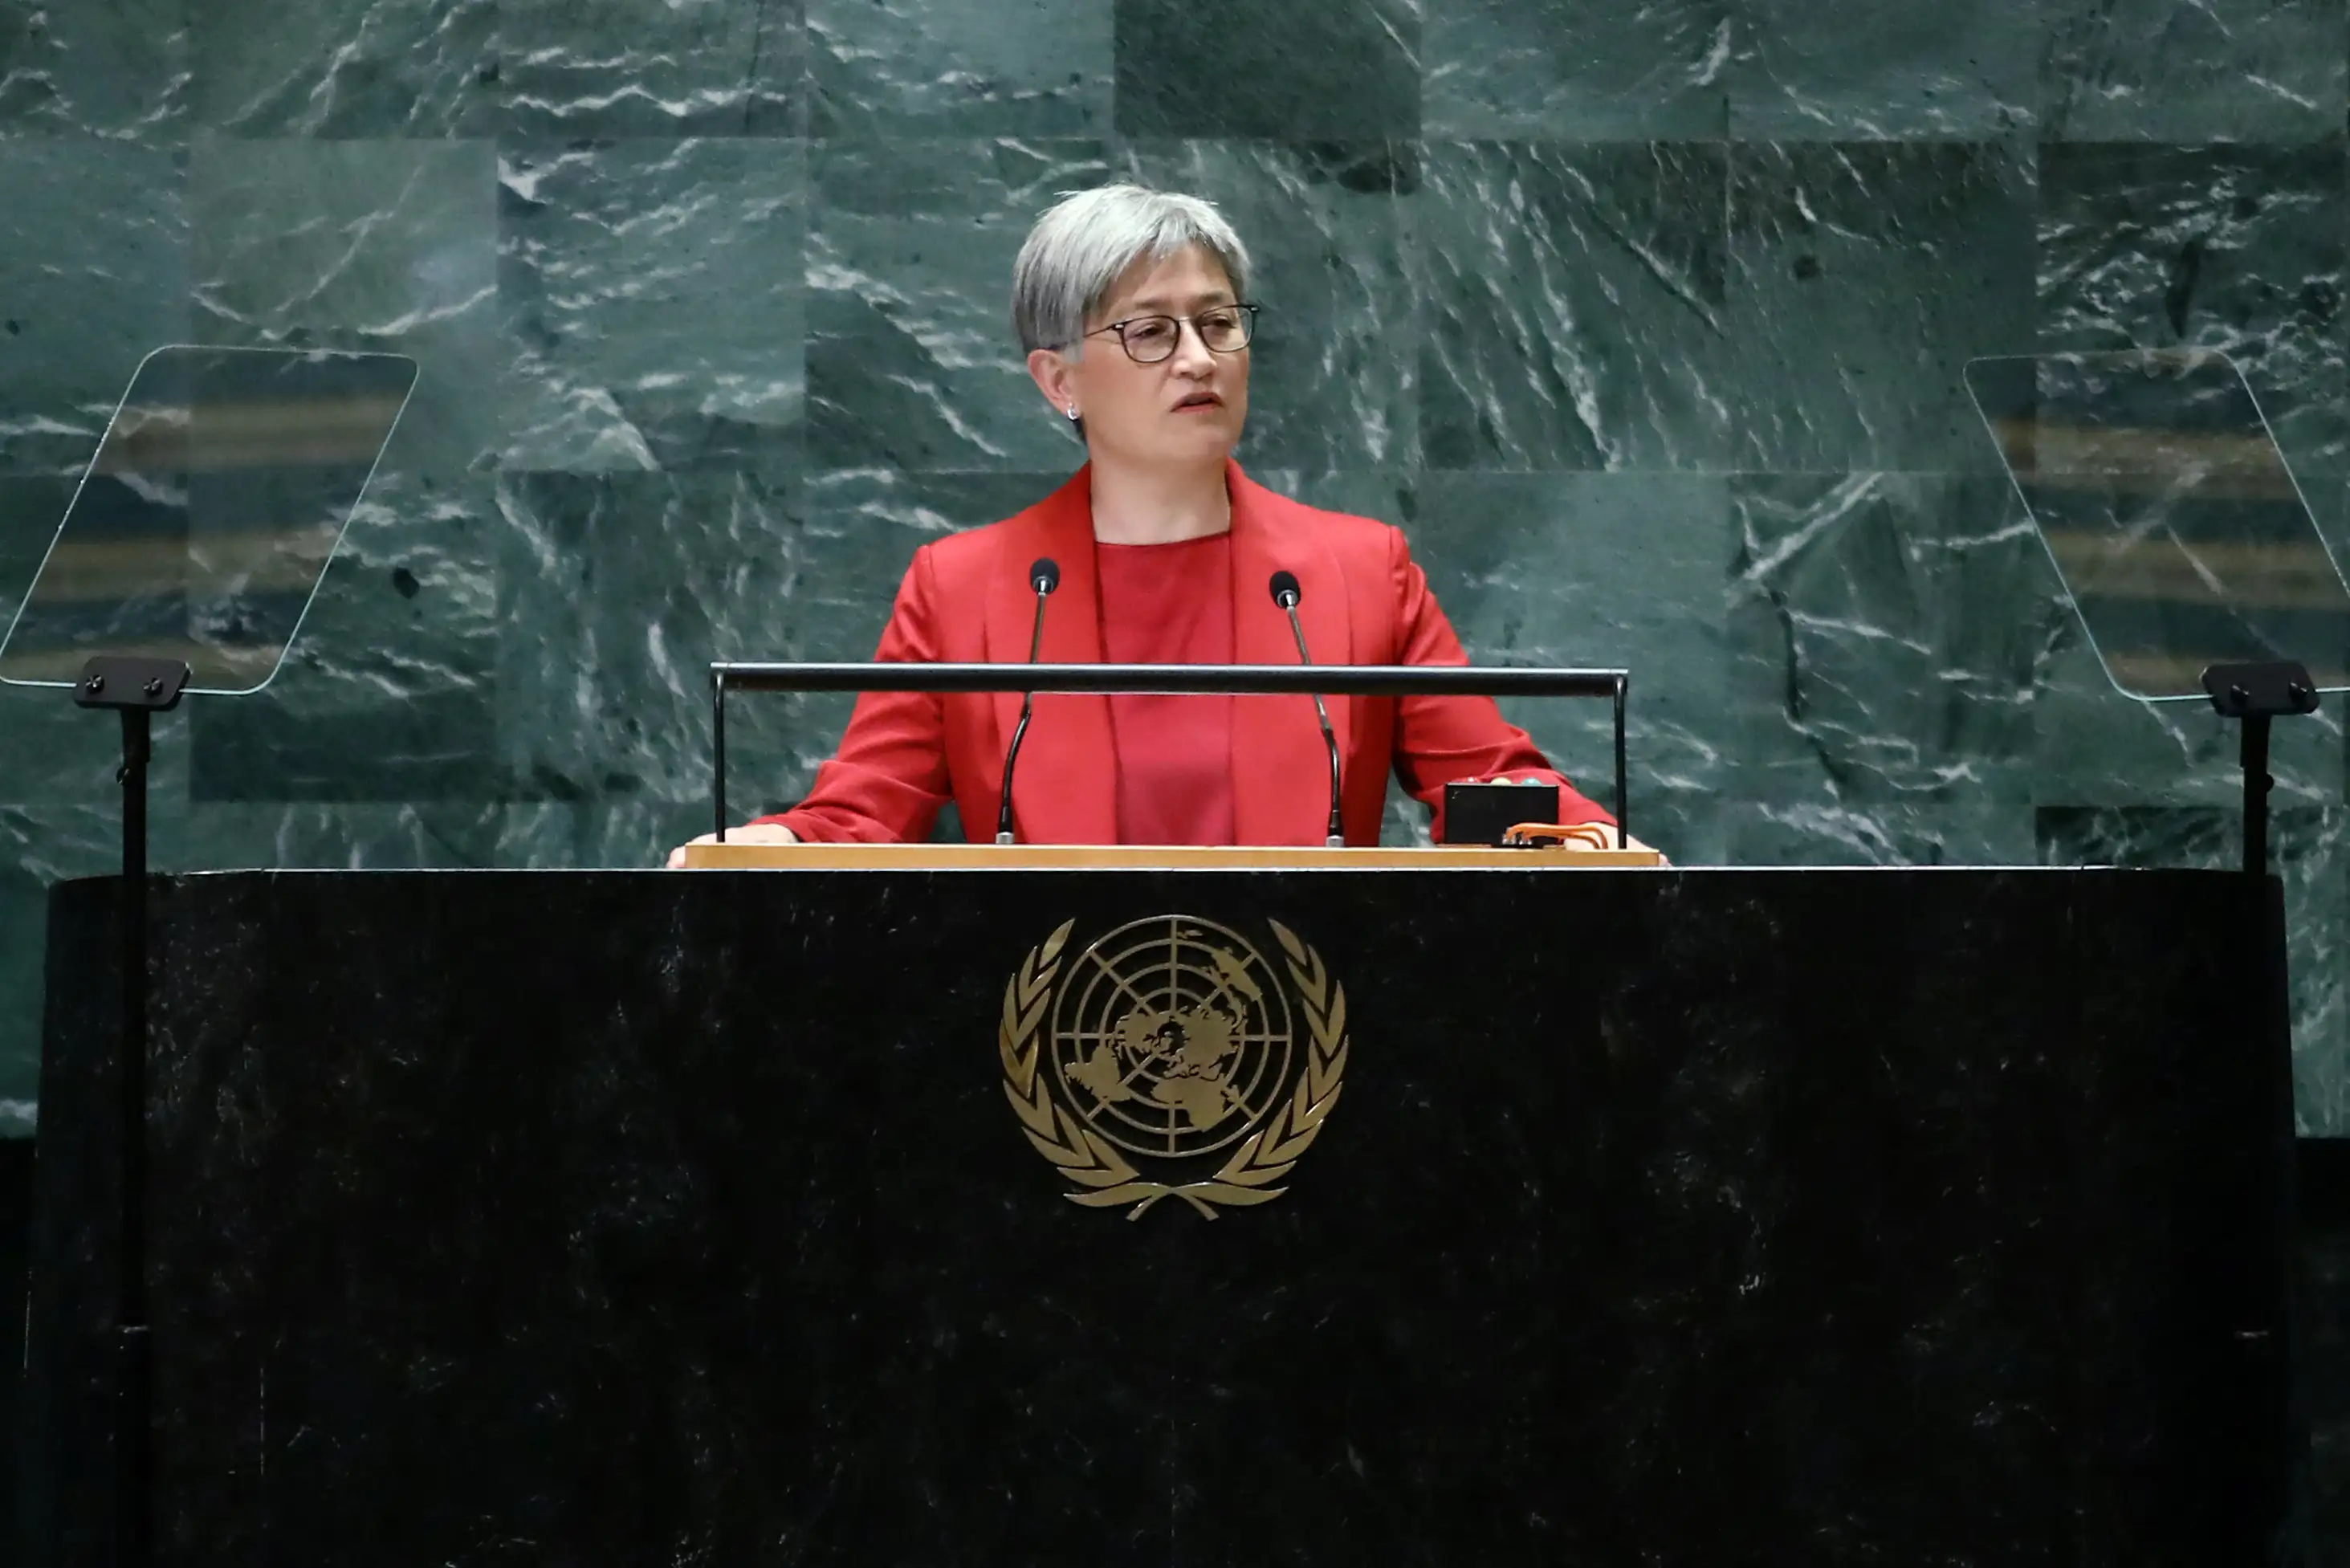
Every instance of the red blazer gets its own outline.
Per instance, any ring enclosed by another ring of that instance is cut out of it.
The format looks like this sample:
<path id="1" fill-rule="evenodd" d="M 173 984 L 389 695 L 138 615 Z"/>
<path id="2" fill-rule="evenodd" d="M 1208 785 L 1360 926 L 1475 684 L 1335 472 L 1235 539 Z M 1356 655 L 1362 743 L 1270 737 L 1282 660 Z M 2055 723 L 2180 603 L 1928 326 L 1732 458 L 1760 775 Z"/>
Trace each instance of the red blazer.
<path id="1" fill-rule="evenodd" d="M 1293 664 L 1298 659 L 1291 628 L 1266 587 L 1274 570 L 1289 569 L 1301 583 L 1300 618 L 1317 663 L 1466 665 L 1467 658 L 1397 529 L 1375 521 L 1311 509 L 1259 486 L 1230 466 L 1234 653 L 1238 663 Z M 1055 559 L 1063 577 L 1046 609 L 1040 659 L 1049 663 L 1102 661 L 1088 471 L 1082 471 L 1047 499 L 1003 522 L 935 540 L 916 551 L 876 655 L 885 661 L 1026 661 L 1036 602 L 1026 570 L 1039 556 Z M 928 838 L 938 810 L 951 797 L 972 840 L 993 837 L 1005 751 L 1023 698 L 1011 691 L 994 694 L 864 694 L 834 757 L 819 769 L 809 794 L 796 808 L 771 817 L 808 841 L 919 841 Z M 1565 782 L 1490 699 L 1330 698 L 1327 704 L 1342 758 L 1343 818 L 1349 845 L 1378 844 L 1389 770 L 1440 815 L 1445 784 L 1505 775 Z M 1100 695 L 1039 694 L 1014 777 L 1014 821 L 1023 843 L 1108 844 L 1117 842 L 1114 761 L 1107 700 Z M 1247 845 L 1319 845 L 1326 835 L 1328 760 L 1308 696 L 1234 698 L 1233 792 L 1238 841 Z M 1614 818 L 1567 785 L 1562 798 L 1563 820 L 1612 823 Z"/>

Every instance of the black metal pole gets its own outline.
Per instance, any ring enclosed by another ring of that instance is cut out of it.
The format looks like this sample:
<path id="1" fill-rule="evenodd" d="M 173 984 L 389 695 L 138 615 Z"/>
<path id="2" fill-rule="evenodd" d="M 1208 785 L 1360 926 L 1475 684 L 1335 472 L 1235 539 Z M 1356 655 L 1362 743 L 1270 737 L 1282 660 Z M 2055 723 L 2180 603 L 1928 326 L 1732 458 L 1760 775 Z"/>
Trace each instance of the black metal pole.
<path id="1" fill-rule="evenodd" d="M 1367 665 L 1044 664 L 875 662 L 781 663 L 723 661 L 712 664 L 712 675 L 737 691 L 770 692 L 1003 692 L 1145 694 L 1306 694 L 1381 696 L 1572 697 L 1596 699 L 1616 697 L 1628 672 L 1619 670 Z"/>
<path id="2" fill-rule="evenodd" d="M 144 706 L 121 709 L 122 868 L 119 904 L 120 958 L 120 1058 L 119 1073 L 121 1194 L 118 1298 L 118 1563 L 124 1568 L 142 1568 L 151 1561 L 151 1440 L 152 1345 L 145 1278 L 147 1033 L 147 805 L 151 714 Z"/>
<path id="3" fill-rule="evenodd" d="M 78 707 L 118 710 L 121 722 L 122 872 L 119 886 L 120 1030 L 118 1079 L 118 1277 L 115 1324 L 116 1385 L 114 1561 L 118 1568 L 146 1568 L 152 1557 L 152 1341 L 146 1280 L 148 1038 L 147 809 L 152 713 L 176 708 L 192 672 L 182 660 L 101 654 L 88 660 L 73 691 Z"/>
<path id="4" fill-rule="evenodd" d="M 713 794 L 716 820 L 715 830 L 717 840 L 724 843 L 727 830 L 725 718 L 726 671 L 713 668 L 712 678 L 713 710 L 714 751 L 713 759 Z"/>
<path id="5" fill-rule="evenodd" d="M 2204 670 L 2199 680 L 2216 711 L 2241 723 L 2240 753 L 2243 801 L 2243 869 L 2253 876 L 2266 876 L 2269 803 L 2273 780 L 2268 770 L 2272 719 L 2315 712 L 2321 698 L 2306 667 L 2297 661 L 2277 661 L 2214 665 Z"/>
<path id="6" fill-rule="evenodd" d="M 1619 844 L 1629 836 L 1627 789 L 1627 679 L 1618 678 L 1614 693 L 1614 756 L 1615 815 L 1617 820 Z"/>
<path id="7" fill-rule="evenodd" d="M 2274 782 L 2268 770 L 2272 717 L 2267 712 L 2252 711 L 2241 718 L 2240 762 L 2242 774 L 2244 826 L 2243 841 L 2244 870 L 2257 877 L 2266 875 L 2269 796 Z"/>

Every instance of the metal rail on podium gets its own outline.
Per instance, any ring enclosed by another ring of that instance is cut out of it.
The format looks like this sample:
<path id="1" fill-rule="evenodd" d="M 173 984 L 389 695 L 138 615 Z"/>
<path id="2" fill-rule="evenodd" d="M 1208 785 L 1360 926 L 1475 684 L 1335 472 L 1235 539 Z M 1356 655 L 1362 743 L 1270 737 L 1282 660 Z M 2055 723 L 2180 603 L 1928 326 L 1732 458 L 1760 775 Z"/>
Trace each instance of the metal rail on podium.
<path id="1" fill-rule="evenodd" d="M 1455 666 L 1071 664 L 718 661 L 711 665 L 713 719 L 713 802 L 718 836 L 723 842 L 728 826 L 726 772 L 726 701 L 730 691 L 777 693 L 857 692 L 1232 695 L 1544 697 L 1609 700 L 1613 706 L 1613 813 L 1624 835 L 1631 832 L 1627 780 L 1627 705 L 1629 674 L 1622 669 L 1482 668 Z"/>

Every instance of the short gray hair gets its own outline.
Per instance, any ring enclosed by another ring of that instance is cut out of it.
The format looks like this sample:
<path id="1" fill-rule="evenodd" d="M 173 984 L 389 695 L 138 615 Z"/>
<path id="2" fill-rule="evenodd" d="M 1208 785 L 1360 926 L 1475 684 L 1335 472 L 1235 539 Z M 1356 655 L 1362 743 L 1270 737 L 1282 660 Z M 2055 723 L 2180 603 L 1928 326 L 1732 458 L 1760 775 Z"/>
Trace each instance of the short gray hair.
<path id="1" fill-rule="evenodd" d="M 1119 183 L 1067 194 L 1037 220 L 1019 253 L 1014 274 L 1013 322 L 1024 353 L 1040 348 L 1066 349 L 1081 342 L 1086 322 L 1128 270 L 1140 259 L 1164 260 L 1194 244 L 1202 247 L 1222 265 L 1236 296 L 1244 297 L 1249 261 L 1241 239 L 1216 207 L 1201 198 Z"/>

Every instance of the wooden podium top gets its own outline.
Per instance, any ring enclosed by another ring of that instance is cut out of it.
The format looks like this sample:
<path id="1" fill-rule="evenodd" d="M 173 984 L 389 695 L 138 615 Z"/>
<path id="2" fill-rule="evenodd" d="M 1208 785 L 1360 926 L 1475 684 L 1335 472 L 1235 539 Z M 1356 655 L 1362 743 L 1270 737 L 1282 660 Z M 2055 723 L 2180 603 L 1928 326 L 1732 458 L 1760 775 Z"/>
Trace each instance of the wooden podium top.
<path id="1" fill-rule="evenodd" d="M 1662 857 L 1652 850 L 1597 850 L 1576 847 L 1502 848 L 1473 846 L 1329 848 L 992 845 L 988 844 L 691 844 L 685 848 L 688 869 L 876 870 L 1105 869 L 1197 870 L 1253 869 L 1342 870 L 1455 868 L 1563 870 L 1658 867 Z"/>

